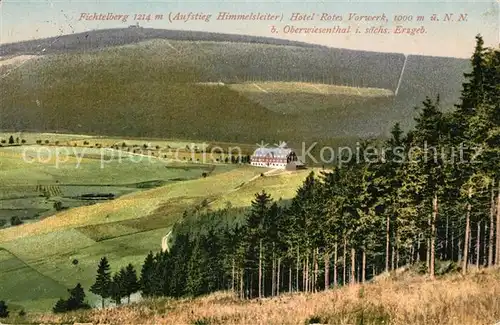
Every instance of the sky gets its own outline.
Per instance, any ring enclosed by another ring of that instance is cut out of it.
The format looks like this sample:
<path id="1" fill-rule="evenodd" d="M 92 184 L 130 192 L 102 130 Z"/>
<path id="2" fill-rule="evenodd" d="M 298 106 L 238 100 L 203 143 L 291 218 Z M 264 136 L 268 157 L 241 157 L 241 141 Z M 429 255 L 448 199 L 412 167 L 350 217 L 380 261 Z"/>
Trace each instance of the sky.
<path id="1" fill-rule="evenodd" d="M 474 48 L 475 35 L 480 34 L 484 37 L 485 45 L 498 47 L 500 18 L 499 9 L 500 0 L 452 1 L 435 1 L 429 0 L 411 1 L 397 0 L 387 1 L 353 0 L 325 1 L 298 0 L 292 1 L 188 1 L 150 1 L 110 0 L 106 1 L 92 0 L 79 1 L 61 0 L 0 0 L 0 44 L 81 32 L 97 29 L 126 27 L 138 23 L 143 27 L 168 29 L 204 31 L 274 37 L 307 42 L 334 47 L 373 51 L 469 58 Z M 272 13 L 283 18 L 275 22 L 265 21 L 225 21 L 215 20 L 220 11 L 226 11 L 235 14 L 258 13 Z M 299 28 L 307 27 L 332 28 L 336 26 L 343 28 L 351 27 L 350 33 L 340 34 L 295 34 L 285 33 L 290 27 Z M 168 16 L 178 13 L 189 13 L 212 14 L 210 20 L 184 21 L 169 21 Z M 388 22 L 375 22 L 347 21 L 350 13 L 361 15 L 386 15 Z M 129 15 L 128 20 L 81 20 L 82 14 L 95 14 Z M 397 25 L 407 28 L 424 28 L 425 32 L 412 35 L 404 33 L 400 34 L 393 33 Z M 315 19 L 311 21 L 290 21 L 292 13 L 315 14 Z M 318 19 L 323 13 L 334 14 L 342 17 L 342 21 L 322 21 Z M 388 28 L 389 34 L 373 34 L 365 33 L 366 29 L 372 27 Z M 413 21 L 399 23 L 394 21 L 394 15 L 413 15 Z M 148 21 L 138 21 L 133 19 L 136 14 L 151 14 L 152 19 Z M 444 15 L 452 13 L 454 21 L 443 22 Z M 457 21 L 461 14 L 467 14 L 467 21 Z M 431 21 L 430 17 L 435 13 L 440 21 Z M 271 33 L 272 24 L 276 27 L 277 33 Z M 424 16 L 424 21 L 417 21 L 417 16 Z M 162 19 L 155 19 L 156 15 L 163 15 Z M 357 27 L 361 33 L 355 33 Z"/>

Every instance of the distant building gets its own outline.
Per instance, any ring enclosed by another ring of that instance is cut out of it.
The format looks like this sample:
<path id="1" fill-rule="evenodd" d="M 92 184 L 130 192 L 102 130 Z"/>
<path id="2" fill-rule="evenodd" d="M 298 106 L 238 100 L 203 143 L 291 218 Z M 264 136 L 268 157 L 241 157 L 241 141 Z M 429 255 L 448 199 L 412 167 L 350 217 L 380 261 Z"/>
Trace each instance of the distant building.
<path id="1" fill-rule="evenodd" d="M 292 149 L 288 148 L 284 145 L 285 146 L 270 148 L 260 148 L 256 149 L 250 159 L 251 166 L 263 167 L 267 168 L 280 169 L 294 170 L 306 167 L 298 158 L 296 154 Z"/>

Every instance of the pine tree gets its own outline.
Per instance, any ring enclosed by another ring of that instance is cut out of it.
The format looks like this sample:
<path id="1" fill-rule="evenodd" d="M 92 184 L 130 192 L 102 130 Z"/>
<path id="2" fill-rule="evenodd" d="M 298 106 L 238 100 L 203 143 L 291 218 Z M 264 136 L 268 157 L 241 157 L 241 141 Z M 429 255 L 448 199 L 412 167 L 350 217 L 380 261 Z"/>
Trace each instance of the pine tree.
<path id="1" fill-rule="evenodd" d="M 83 308 L 89 308 L 89 305 L 84 302 L 85 300 L 85 296 L 86 296 L 83 288 L 79 282 L 73 289 L 68 289 L 70 296 L 66 303 L 66 306 L 67 310 L 75 310 Z"/>
<path id="2" fill-rule="evenodd" d="M 457 113 L 462 114 L 464 118 L 468 118 L 474 114 L 474 110 L 483 100 L 484 96 L 485 66 L 485 62 L 484 58 L 486 49 L 484 47 L 484 42 L 481 35 L 476 35 L 476 44 L 474 52 L 471 59 L 472 69 L 471 73 L 463 73 L 467 81 L 462 85 L 463 87 L 460 106 L 459 104 Z"/>
<path id="3" fill-rule="evenodd" d="M 132 264 L 128 264 L 125 269 L 124 281 L 124 285 L 126 290 L 126 295 L 128 299 L 128 303 L 130 303 L 130 296 L 138 291 L 139 291 L 140 287 L 136 271 L 133 265 Z"/>
<path id="4" fill-rule="evenodd" d="M 208 257 L 204 249 L 202 244 L 205 240 L 205 236 L 201 236 L 195 240 L 194 245 L 187 268 L 187 284 L 186 291 L 188 295 L 195 296 L 203 294 L 208 292 L 208 280 L 209 272 L 207 268 Z"/>
<path id="5" fill-rule="evenodd" d="M 418 160 L 413 164 L 416 168 L 415 173 L 421 177 L 421 200 L 424 205 L 420 215 L 428 215 L 427 226 L 425 232 L 427 239 L 428 260 L 430 277 L 434 278 L 436 232 L 437 220 L 439 213 L 439 198 L 443 193 L 446 183 L 446 179 L 444 169 L 445 162 L 442 155 L 442 142 L 445 137 L 446 133 L 445 121 L 442 114 L 439 110 L 439 95 L 436 100 L 432 101 L 428 96 L 423 103 L 423 107 L 420 112 L 419 116 L 415 118 L 416 124 L 412 145 L 425 149 L 419 153 Z"/>
<path id="6" fill-rule="evenodd" d="M 337 273 L 338 269 L 338 247 L 341 246 L 345 237 L 344 233 L 346 230 L 344 226 L 345 204 L 346 199 L 345 195 L 344 178 L 344 170 L 340 168 L 334 168 L 332 172 L 326 172 L 322 173 L 323 189 L 323 206 L 322 213 L 325 219 L 324 221 L 323 236 L 327 250 L 333 250 L 333 282 L 334 286 L 338 286 L 338 277 Z M 326 265 L 325 275 L 328 275 L 329 271 L 328 269 L 329 265 Z M 325 282 L 326 288 L 329 284 L 329 277 Z"/>
<path id="7" fill-rule="evenodd" d="M 15 140 L 14 142 L 14 137 L 11 135 L 9 138 L 8 143 L 10 144 L 14 144 Z"/>
<path id="8" fill-rule="evenodd" d="M 125 270 L 121 268 L 120 272 L 115 273 L 112 278 L 112 281 L 110 287 L 110 296 L 113 301 L 116 305 L 120 305 L 121 303 L 121 299 L 126 295 L 125 280 L 126 282 L 125 275 Z"/>
<path id="9" fill-rule="evenodd" d="M 261 193 L 257 193 L 253 201 L 249 212 L 246 217 L 245 234 L 243 242 L 244 248 L 244 263 L 243 267 L 246 271 L 247 275 L 250 279 L 249 291 L 250 297 L 253 297 L 254 292 L 261 292 L 261 288 L 259 284 L 262 280 L 259 276 L 259 271 L 261 271 L 261 264 L 260 245 L 261 241 L 264 237 L 264 233 L 263 229 L 264 225 L 264 221 L 269 212 L 269 208 L 272 201 L 270 195 L 263 191 Z"/>
<path id="10" fill-rule="evenodd" d="M 68 311 L 67 300 L 60 298 L 52 309 L 53 313 L 63 313 Z M 0 304 L 1 306 L 1 301 Z"/>
<path id="11" fill-rule="evenodd" d="M 176 235 L 175 239 L 168 261 L 164 263 L 158 263 L 158 265 L 155 273 L 161 276 L 153 279 L 158 283 L 154 287 L 162 287 L 164 281 L 168 279 L 168 293 L 170 296 L 177 297 L 183 296 L 186 292 L 186 287 L 187 275 L 185 271 L 186 265 L 188 265 L 190 256 L 192 252 L 191 235 L 187 233 L 181 233 Z M 161 293 L 159 290 L 157 294 Z"/>
<path id="12" fill-rule="evenodd" d="M 454 133 L 450 138 L 450 142 L 456 145 L 460 140 L 469 148 L 475 148 L 476 153 L 469 149 L 465 151 L 466 164 L 457 167 L 457 177 L 456 186 L 462 187 L 462 197 L 467 199 L 465 223 L 467 227 L 464 238 L 464 255 L 468 256 L 469 251 L 468 241 L 470 237 L 469 232 L 472 222 L 479 224 L 487 219 L 489 214 L 490 237 L 488 241 L 488 263 L 492 264 L 492 238 L 495 234 L 491 232 L 494 225 L 490 204 L 490 211 L 477 210 L 475 220 L 471 220 L 471 211 L 474 205 L 481 205 L 482 195 L 476 195 L 486 188 L 480 184 L 492 184 L 499 179 L 500 161 L 500 111 L 500 56 L 499 51 L 485 49 L 481 35 L 476 36 L 476 48 L 471 59 L 472 71 L 464 75 L 467 80 L 463 85 L 462 100 L 451 120 L 450 127 Z M 468 260 L 464 258 L 463 264 L 463 270 L 465 273 Z M 476 255 L 480 252 L 476 249 Z M 471 162 L 473 157 L 475 162 Z"/>
<path id="13" fill-rule="evenodd" d="M 91 286 L 90 291 L 95 294 L 101 296 L 102 308 L 104 308 L 104 302 L 106 298 L 110 297 L 111 293 L 111 280 L 110 267 L 108 261 L 106 257 L 102 257 L 98 266 L 96 279 L 95 283 Z"/>
<path id="14" fill-rule="evenodd" d="M 143 296 L 148 297 L 152 296 L 154 292 L 154 277 L 155 267 L 154 254 L 150 251 L 145 260 L 142 266 L 140 280 L 139 285 L 140 283 L 140 289 Z"/>
<path id="15" fill-rule="evenodd" d="M 8 307 L 5 301 L 1 300 L 0 303 L 0 318 L 7 318 L 9 315 Z"/>
<path id="16" fill-rule="evenodd" d="M 292 200 L 291 204 L 287 212 L 293 220 L 291 227 L 292 239 L 296 248 L 300 251 L 302 256 L 296 256 L 304 261 L 303 276 L 303 285 L 305 292 L 312 288 L 312 281 L 315 277 L 310 275 L 314 272 L 311 272 L 311 266 L 309 260 L 314 260 L 313 253 L 315 249 L 324 242 L 323 234 L 323 230 L 315 225 L 320 224 L 321 217 L 321 204 L 320 200 L 321 184 L 315 177 L 315 175 L 312 171 L 306 178 L 302 186 L 297 190 L 297 194 Z M 297 265 L 301 263 L 297 259 Z"/>
<path id="17" fill-rule="evenodd" d="M 402 177 L 404 160 L 405 142 L 400 124 L 396 122 L 391 131 L 391 138 L 386 142 L 389 152 L 381 158 L 384 163 L 379 172 L 383 176 L 378 183 L 384 193 L 380 196 L 384 202 L 383 214 L 385 214 L 385 271 L 392 269 L 397 268 L 396 257 L 402 248 L 408 249 L 411 244 L 407 242 L 403 243 L 399 225 L 400 225 L 400 209 L 401 207 L 398 189 L 402 187 Z"/>
<path id="18" fill-rule="evenodd" d="M 386 219 L 383 214 L 389 204 L 385 198 L 388 197 L 389 188 L 392 184 L 388 183 L 388 176 L 380 161 L 377 160 L 372 162 L 366 162 L 362 165 L 361 178 L 359 182 L 358 209 L 359 220 L 355 235 L 358 239 L 362 259 L 361 272 L 361 281 L 365 283 L 366 277 L 366 257 L 368 252 L 377 250 L 382 242 L 379 238 L 384 238 L 384 223 L 387 231 Z M 370 145 L 369 142 L 364 145 Z"/>

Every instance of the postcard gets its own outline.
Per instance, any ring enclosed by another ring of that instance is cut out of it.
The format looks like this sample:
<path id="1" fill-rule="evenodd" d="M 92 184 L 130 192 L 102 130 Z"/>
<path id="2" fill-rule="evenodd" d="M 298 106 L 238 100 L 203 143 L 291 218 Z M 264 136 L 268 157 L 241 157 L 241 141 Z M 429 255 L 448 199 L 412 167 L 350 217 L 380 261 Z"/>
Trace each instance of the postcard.
<path id="1" fill-rule="evenodd" d="M 271 1 L 218 0 L 196 1 L 0 0 L 0 324 L 389 324 L 492 325 L 500 322 L 500 9 L 498 0 L 452 1 L 337 0 Z"/>

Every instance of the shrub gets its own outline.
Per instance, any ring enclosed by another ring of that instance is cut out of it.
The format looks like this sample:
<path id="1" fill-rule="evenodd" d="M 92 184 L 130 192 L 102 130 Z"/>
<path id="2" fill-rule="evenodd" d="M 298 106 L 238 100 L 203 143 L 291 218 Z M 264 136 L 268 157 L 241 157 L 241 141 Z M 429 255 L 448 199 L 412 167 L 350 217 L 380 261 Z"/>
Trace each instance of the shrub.
<path id="1" fill-rule="evenodd" d="M 91 307 L 85 301 L 85 293 L 80 283 L 79 283 L 72 289 L 67 289 L 71 296 L 66 300 L 60 298 L 52 309 L 54 313 L 61 313 L 81 309 L 90 309 Z"/>
<path id="2" fill-rule="evenodd" d="M 57 201 L 56 201 L 53 206 L 56 211 L 60 211 L 64 209 L 62 203 L 63 202 Z"/>
<path id="3" fill-rule="evenodd" d="M 305 323 L 306 325 L 313 324 L 321 323 L 321 318 L 318 316 L 312 316 L 306 320 Z"/>
<path id="4" fill-rule="evenodd" d="M 12 226 L 15 226 L 23 224 L 22 220 L 17 216 L 13 216 L 13 218 L 12 216 L 10 222 Z"/>
<path id="5" fill-rule="evenodd" d="M 458 272 L 459 265 L 456 263 L 452 261 L 436 261 L 436 270 L 435 274 L 438 275 L 443 275 L 449 273 Z"/>
<path id="6" fill-rule="evenodd" d="M 5 301 L 0 301 L 0 318 L 5 318 L 9 316 L 8 306 L 6 305 Z"/>
<path id="7" fill-rule="evenodd" d="M 211 323 L 210 319 L 208 318 L 202 318 L 197 320 L 192 323 L 194 325 L 210 325 Z"/>
<path id="8" fill-rule="evenodd" d="M 55 313 L 62 313 L 67 311 L 67 301 L 61 298 L 56 302 L 56 303 L 52 310 Z"/>

